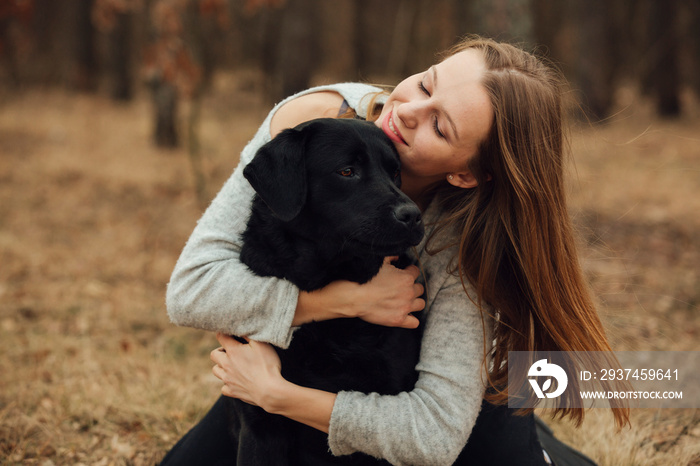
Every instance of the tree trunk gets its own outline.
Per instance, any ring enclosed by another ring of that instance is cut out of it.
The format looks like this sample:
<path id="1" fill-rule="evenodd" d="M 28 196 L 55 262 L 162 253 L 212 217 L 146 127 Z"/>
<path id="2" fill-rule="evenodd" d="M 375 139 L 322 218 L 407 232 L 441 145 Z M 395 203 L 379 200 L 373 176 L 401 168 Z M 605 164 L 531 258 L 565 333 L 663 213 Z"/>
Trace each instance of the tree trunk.
<path id="1" fill-rule="evenodd" d="M 452 0 L 452 6 L 454 13 L 454 19 L 457 36 L 462 37 L 475 32 L 475 20 L 473 12 L 473 4 L 472 0 Z"/>
<path id="2" fill-rule="evenodd" d="M 608 115 L 613 102 L 615 73 L 614 54 L 614 26 L 610 12 L 610 6 L 608 0 L 590 0 L 577 3 L 574 12 L 577 19 L 576 24 L 578 60 L 575 66 L 575 83 L 579 88 L 582 94 L 582 107 L 588 118 L 595 120 L 601 120 Z"/>
<path id="3" fill-rule="evenodd" d="M 313 0 L 288 0 L 284 10 L 282 20 L 279 40 L 277 43 L 274 66 L 272 94 L 275 101 L 279 100 L 309 87 L 314 69 L 314 61 L 317 57 L 316 44 L 316 8 Z"/>
<path id="4" fill-rule="evenodd" d="M 263 73 L 265 81 L 264 86 L 266 97 L 272 103 L 279 101 L 279 92 L 275 91 L 275 79 L 278 44 L 280 40 L 280 31 L 284 12 L 284 8 L 265 8 L 260 12 L 261 18 L 260 17 L 261 40 L 260 67 Z"/>
<path id="5" fill-rule="evenodd" d="M 353 0 L 356 6 L 356 10 L 353 36 L 352 38 L 353 60 L 356 65 L 357 70 L 361 70 L 366 73 L 368 61 L 368 28 L 365 13 L 371 4 L 371 0 Z"/>
<path id="6" fill-rule="evenodd" d="M 178 95 L 177 90 L 173 84 L 162 80 L 153 84 L 153 94 L 155 110 L 155 141 L 158 147 L 171 148 L 177 147 L 179 143 L 176 124 Z"/>
<path id="7" fill-rule="evenodd" d="M 690 16 L 688 24 L 688 31 L 689 41 L 688 50 L 689 64 L 687 74 L 689 84 L 696 94 L 700 96 L 700 8 L 700 2 L 689 2 L 686 7 Z"/>
<path id="8" fill-rule="evenodd" d="M 98 77 L 98 62 L 95 47 L 95 41 L 96 33 L 92 18 L 92 11 L 94 0 L 80 0 L 78 7 L 77 29 L 76 52 L 76 57 L 77 67 L 74 85 L 78 90 L 91 92 L 96 90 Z"/>
<path id="9" fill-rule="evenodd" d="M 679 95 L 680 89 L 680 80 L 678 56 L 678 30 L 677 11 L 678 5 L 677 0 L 667 0 L 663 2 L 652 2 L 650 18 L 650 36 L 656 39 L 654 49 L 659 52 L 655 54 L 656 59 L 651 69 L 651 86 L 656 99 L 658 113 L 665 117 L 675 117 L 680 115 L 681 111 Z"/>
<path id="10" fill-rule="evenodd" d="M 419 7 L 418 0 L 407 0 L 400 3 L 394 19 L 393 33 L 389 57 L 386 64 L 386 74 L 389 76 L 406 76 L 407 61 L 409 57 L 409 50 L 413 49 L 411 42 L 411 37 L 414 30 L 414 24 L 417 18 Z"/>
<path id="11" fill-rule="evenodd" d="M 193 93 L 196 94 L 210 87 L 215 67 L 213 54 L 212 45 L 208 40 L 205 24 L 206 20 L 199 10 L 199 2 L 190 0 L 186 5 L 182 19 L 184 32 L 184 38 L 195 62 L 201 71 L 201 79 Z"/>
<path id="12" fill-rule="evenodd" d="M 131 63 L 131 57 L 133 34 L 133 13 L 130 11 L 118 13 L 117 21 L 113 30 L 110 34 L 111 47 L 112 53 L 112 74 L 113 78 L 112 87 L 112 96 L 115 100 L 124 101 L 132 100 L 133 94 Z"/>
<path id="13" fill-rule="evenodd" d="M 564 14 L 561 2 L 553 2 L 549 0 L 532 0 L 532 17 L 533 23 L 532 27 L 533 31 L 532 36 L 537 47 L 545 46 L 547 50 L 547 54 L 549 58 L 557 59 L 561 57 L 561 52 L 557 47 L 559 36 L 564 18 Z"/>

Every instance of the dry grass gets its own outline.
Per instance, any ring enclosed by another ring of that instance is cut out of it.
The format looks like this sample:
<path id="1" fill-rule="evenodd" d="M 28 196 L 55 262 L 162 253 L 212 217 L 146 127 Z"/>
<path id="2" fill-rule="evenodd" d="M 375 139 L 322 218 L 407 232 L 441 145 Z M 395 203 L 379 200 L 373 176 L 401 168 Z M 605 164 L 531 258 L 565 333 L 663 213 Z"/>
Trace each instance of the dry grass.
<path id="1" fill-rule="evenodd" d="M 0 101 L 0 408 L 0 464 L 153 464 L 207 409 L 219 393 L 219 385 L 209 373 L 208 352 L 217 344 L 211 335 L 170 325 L 164 309 L 164 287 L 180 250 L 201 212 L 195 200 L 188 158 L 183 151 L 159 151 L 150 145 L 150 104 L 146 98 L 121 107 L 101 97 L 73 95 L 58 91 L 33 91 Z M 620 117 L 605 127 L 576 129 L 573 139 L 577 181 L 572 187 L 572 207 L 583 236 L 584 263 L 601 303 L 601 312 L 618 349 L 698 350 L 700 289 L 698 284 L 700 201 L 698 118 L 671 123 L 654 120 L 642 110 L 625 119 Z M 634 413 L 632 428 L 616 434 L 606 411 L 592 411 L 582 429 L 576 430 L 565 423 L 553 423 L 556 433 L 604 464 L 698 464 L 700 460 L 700 429 L 696 411 L 654 412 L 647 410 Z M 229 81 L 221 81 L 204 105 L 201 134 L 211 196 L 235 166 L 238 153 L 262 119 L 264 108 L 254 94 Z"/>

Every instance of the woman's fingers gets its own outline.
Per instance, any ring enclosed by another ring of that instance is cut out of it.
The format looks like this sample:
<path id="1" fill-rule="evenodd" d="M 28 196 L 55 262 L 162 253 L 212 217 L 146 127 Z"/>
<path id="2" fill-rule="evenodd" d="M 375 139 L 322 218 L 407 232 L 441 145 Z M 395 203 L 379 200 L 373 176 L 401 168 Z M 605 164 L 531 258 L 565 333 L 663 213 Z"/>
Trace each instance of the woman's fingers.
<path id="1" fill-rule="evenodd" d="M 213 350 L 210 354 L 210 359 L 219 366 L 222 366 L 230 360 L 227 358 L 239 348 L 245 345 L 233 337 L 219 332 L 215 335 L 217 339 L 222 346 Z M 247 341 L 250 341 L 244 337 L 236 337 L 238 338 L 242 338 Z"/>
<path id="2" fill-rule="evenodd" d="M 222 393 L 227 396 L 237 398 L 250 404 L 259 405 L 259 400 L 264 399 L 268 391 L 282 380 L 281 375 L 280 361 L 274 348 L 270 344 L 244 339 L 248 343 L 241 343 L 237 338 L 219 333 L 216 338 L 222 346 L 211 351 L 210 356 L 213 363 L 212 373 L 223 382 Z"/>
<path id="3" fill-rule="evenodd" d="M 421 298 L 421 297 L 424 293 L 424 287 L 422 284 L 418 283 L 414 283 L 413 287 L 414 291 L 414 294 L 415 298 Z"/>
<path id="4" fill-rule="evenodd" d="M 384 264 L 390 264 L 395 261 L 398 260 L 399 256 L 388 256 L 384 258 Z"/>
<path id="5" fill-rule="evenodd" d="M 420 298 L 417 299 L 416 299 L 412 302 L 412 306 L 410 311 L 411 313 L 415 312 L 419 312 L 425 309 L 426 303 L 424 299 Z"/>
<path id="6" fill-rule="evenodd" d="M 403 270 L 411 275 L 414 281 L 419 277 L 420 273 L 420 271 L 418 267 L 414 265 L 410 265 L 404 269 Z"/>
<path id="7" fill-rule="evenodd" d="M 420 274 L 419 268 L 413 265 L 403 269 L 396 268 L 392 263 L 398 257 L 390 256 L 385 258 L 384 263 L 377 275 L 369 282 L 359 286 L 356 290 L 352 289 L 351 300 L 346 296 L 342 296 L 338 299 L 343 302 L 351 302 L 355 308 L 349 315 L 357 316 L 371 323 L 388 326 L 408 328 L 416 328 L 420 322 L 409 313 L 421 311 L 425 308 L 425 302 L 423 298 L 424 286 L 416 281 Z"/>
<path id="8" fill-rule="evenodd" d="M 216 377 L 222 381 L 224 381 L 225 373 L 224 369 L 218 364 L 215 364 L 212 368 L 212 372 Z"/>
<path id="9" fill-rule="evenodd" d="M 408 329 L 414 329 L 418 327 L 420 323 L 418 319 L 413 315 L 412 314 L 408 314 L 402 323 L 396 326 L 396 327 Z"/>
<path id="10" fill-rule="evenodd" d="M 218 365 L 223 365 L 226 360 L 227 354 L 226 350 L 220 347 L 212 351 L 211 350 L 210 357 L 211 361 Z"/>
<path id="11" fill-rule="evenodd" d="M 235 393 L 234 391 L 230 389 L 228 385 L 224 384 L 222 387 L 221 391 L 222 395 L 233 398 L 236 398 Z"/>
<path id="12" fill-rule="evenodd" d="M 249 339 L 245 336 L 241 337 L 233 337 L 217 331 L 216 338 L 225 350 L 227 347 L 235 347 L 244 343 L 241 342 L 237 339 L 242 339 L 249 343 Z"/>

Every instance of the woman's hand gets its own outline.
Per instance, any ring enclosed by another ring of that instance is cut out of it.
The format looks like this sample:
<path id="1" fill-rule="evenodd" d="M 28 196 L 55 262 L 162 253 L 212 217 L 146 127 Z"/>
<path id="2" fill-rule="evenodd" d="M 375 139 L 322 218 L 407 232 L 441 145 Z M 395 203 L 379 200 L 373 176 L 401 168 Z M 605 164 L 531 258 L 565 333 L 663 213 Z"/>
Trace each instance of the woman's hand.
<path id="1" fill-rule="evenodd" d="M 387 326 L 409 328 L 416 328 L 420 321 L 410 313 L 424 310 L 425 302 L 421 297 L 424 291 L 423 285 L 415 282 L 419 275 L 419 269 L 413 265 L 401 270 L 390 263 L 398 257 L 387 257 L 379 272 L 370 282 L 361 285 L 347 281 L 336 281 L 317 291 L 300 294 L 293 325 L 300 325 L 309 321 L 343 317 L 358 317 L 370 323 Z"/>
<path id="2" fill-rule="evenodd" d="M 329 431 L 330 418 L 337 394 L 299 386 L 286 381 L 280 374 L 280 360 L 274 348 L 268 344 L 246 339 L 248 344 L 242 343 L 227 335 L 217 333 L 217 339 L 222 346 L 211 352 L 211 359 L 215 364 L 212 370 L 215 376 L 224 382 L 222 389 L 223 395 L 239 399 L 247 403 L 258 406 L 270 413 L 281 415 L 302 423 L 326 433 Z"/>
<path id="3" fill-rule="evenodd" d="M 215 365 L 212 369 L 213 374 L 224 383 L 222 390 L 223 395 L 239 399 L 247 403 L 262 407 L 268 411 L 272 395 L 277 388 L 286 382 L 281 375 L 281 365 L 279 357 L 271 345 L 247 339 L 248 344 L 242 343 L 227 335 L 218 332 L 216 338 L 222 346 L 211 352 L 210 356 Z"/>

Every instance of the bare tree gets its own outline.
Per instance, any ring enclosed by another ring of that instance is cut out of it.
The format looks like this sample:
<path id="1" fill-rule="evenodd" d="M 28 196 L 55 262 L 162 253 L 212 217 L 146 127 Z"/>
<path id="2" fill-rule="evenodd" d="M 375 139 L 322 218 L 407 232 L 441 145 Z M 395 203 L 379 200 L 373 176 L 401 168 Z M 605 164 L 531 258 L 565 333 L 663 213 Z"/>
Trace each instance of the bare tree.
<path id="1" fill-rule="evenodd" d="M 455 24 L 456 34 L 459 37 L 474 33 L 475 31 L 475 19 L 473 9 L 472 0 L 451 0 L 452 8 L 454 13 L 453 20 Z"/>
<path id="2" fill-rule="evenodd" d="M 14 2 L 4 1 L 0 3 L 0 62 L 6 65 L 11 84 L 16 86 L 20 83 L 21 77 L 21 64 L 28 54 L 31 45 L 30 32 L 29 26 L 34 16 L 35 10 L 35 5 L 33 1 L 19 2 Z"/>
<path id="3" fill-rule="evenodd" d="M 406 74 L 406 69 L 410 51 L 414 50 L 411 39 L 415 31 L 415 26 L 419 11 L 419 0 L 407 0 L 400 2 L 394 18 L 393 33 L 389 56 L 386 66 L 386 74 L 390 76 L 401 76 Z"/>
<path id="4" fill-rule="evenodd" d="M 112 97 L 117 100 L 124 101 L 130 100 L 133 96 L 133 79 L 132 62 L 133 40 L 133 10 L 126 10 L 118 12 L 115 26 L 110 36 L 110 42 L 112 53 Z"/>
<path id="5" fill-rule="evenodd" d="M 688 32 L 688 45 L 687 49 L 688 61 L 687 73 L 689 84 L 699 96 L 700 94 L 700 59 L 697 57 L 700 57 L 700 2 L 689 2 L 685 5 L 688 16 L 687 30 Z"/>
<path id="6" fill-rule="evenodd" d="M 582 107 L 589 118 L 596 120 L 604 119 L 608 114 L 612 106 L 615 86 L 615 55 L 614 51 L 615 29 L 610 2 L 606 0 L 589 0 L 585 2 L 576 2 L 572 13 L 576 19 L 575 25 L 577 58 L 574 67 L 574 80 L 581 93 Z"/>
<path id="7" fill-rule="evenodd" d="M 75 80 L 74 84 L 77 89 L 84 91 L 94 91 L 97 89 L 99 68 L 97 53 L 95 45 L 97 32 L 92 17 L 94 0 L 80 0 L 78 4 L 77 19 L 76 58 L 76 67 Z"/>
<path id="8" fill-rule="evenodd" d="M 657 53 L 652 54 L 655 59 L 651 68 L 650 82 L 653 94 L 656 99 L 657 110 L 660 115 L 668 117 L 680 116 L 681 111 L 679 95 L 680 89 L 679 50 L 678 4 L 677 0 L 664 0 L 663 2 L 657 1 L 651 2 L 649 21 L 649 36 L 654 38 L 653 48 Z"/>
<path id="9" fill-rule="evenodd" d="M 275 101 L 309 87 L 317 56 L 317 48 L 316 33 L 317 29 L 316 6 L 314 0 L 288 0 L 285 4 L 281 20 L 278 39 L 275 44 L 271 44 L 274 48 L 268 51 L 272 53 L 274 57 L 272 85 L 270 91 L 271 96 Z"/>
<path id="10" fill-rule="evenodd" d="M 553 2 L 549 0 L 532 0 L 531 4 L 532 8 L 532 33 L 534 41 L 537 46 L 546 48 L 547 54 L 550 58 L 557 60 L 561 58 L 562 52 L 559 47 L 560 37 L 561 31 L 564 24 L 565 12 L 564 4 L 561 2 Z"/>

